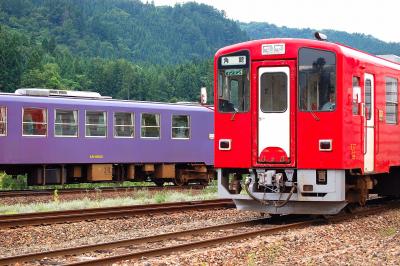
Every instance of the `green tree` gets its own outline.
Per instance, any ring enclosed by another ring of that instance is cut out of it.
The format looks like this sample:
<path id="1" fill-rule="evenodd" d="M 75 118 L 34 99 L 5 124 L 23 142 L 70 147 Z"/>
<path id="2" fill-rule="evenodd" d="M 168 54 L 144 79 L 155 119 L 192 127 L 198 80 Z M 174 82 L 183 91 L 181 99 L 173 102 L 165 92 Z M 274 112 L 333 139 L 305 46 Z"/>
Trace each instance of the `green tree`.
<path id="1" fill-rule="evenodd" d="M 16 89 L 19 85 L 28 60 L 28 55 L 25 48 L 28 44 L 28 40 L 20 34 L 13 31 L 8 30 L 4 27 L 0 27 L 0 90 L 10 92 Z"/>
<path id="2" fill-rule="evenodd" d="M 36 87 L 40 88 L 59 89 L 63 88 L 62 80 L 59 71 L 59 66 L 54 63 L 47 63 L 40 69 L 33 69 L 29 71 L 23 76 L 22 81 L 22 85 L 26 87 Z"/>

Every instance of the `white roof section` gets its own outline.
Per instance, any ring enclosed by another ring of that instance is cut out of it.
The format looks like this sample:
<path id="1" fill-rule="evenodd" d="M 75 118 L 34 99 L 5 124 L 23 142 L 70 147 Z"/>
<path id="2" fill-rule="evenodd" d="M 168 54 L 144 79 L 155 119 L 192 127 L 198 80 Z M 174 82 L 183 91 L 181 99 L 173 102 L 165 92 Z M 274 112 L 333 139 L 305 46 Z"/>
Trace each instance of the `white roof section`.
<path id="1" fill-rule="evenodd" d="M 386 55 L 378 55 L 376 56 L 393 62 L 400 64 L 400 56 L 399 56 L 392 54 L 388 54 Z"/>
<path id="2" fill-rule="evenodd" d="M 112 98 L 110 97 L 101 96 L 101 94 L 100 94 L 96 92 L 86 91 L 81 91 L 59 90 L 50 89 L 36 88 L 22 88 L 17 90 L 16 89 L 15 94 L 19 95 L 32 96 L 39 96 L 44 97 L 55 96 L 68 97 L 89 98 Z"/>
<path id="3" fill-rule="evenodd" d="M 121 104 L 121 106 L 131 106 L 131 104 L 139 104 L 145 106 L 151 106 L 154 108 L 157 106 L 164 109 L 167 105 L 169 109 L 170 108 L 174 108 L 189 107 L 195 108 L 208 109 L 213 110 L 213 106 L 209 105 L 202 105 L 196 102 L 183 102 L 173 103 L 165 102 L 143 101 L 132 100 L 114 99 L 108 96 L 102 96 L 96 92 L 72 91 L 60 90 L 56 90 L 37 88 L 20 88 L 22 89 L 17 89 L 14 93 L 0 92 L 0 96 L 7 96 L 19 98 L 20 97 L 32 97 L 32 101 L 37 100 L 38 102 L 42 101 L 47 103 L 49 101 L 59 103 L 75 103 L 76 101 L 83 100 L 88 101 L 84 104 L 95 104 L 93 105 L 99 104 L 99 102 L 110 104 Z"/>
<path id="4" fill-rule="evenodd" d="M 369 63 L 376 64 L 388 67 L 400 71 L 400 64 L 389 61 L 385 59 L 367 54 L 350 48 L 343 46 L 339 45 L 340 48 L 343 53 L 344 54 L 348 56 L 352 57 L 369 62 Z"/>

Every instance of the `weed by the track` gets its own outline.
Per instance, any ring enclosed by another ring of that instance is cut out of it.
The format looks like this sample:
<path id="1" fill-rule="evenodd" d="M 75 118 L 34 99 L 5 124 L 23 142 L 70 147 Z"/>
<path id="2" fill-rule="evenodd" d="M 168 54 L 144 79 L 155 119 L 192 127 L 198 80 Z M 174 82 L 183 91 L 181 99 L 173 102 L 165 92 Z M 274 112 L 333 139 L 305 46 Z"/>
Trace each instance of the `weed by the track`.
<path id="1" fill-rule="evenodd" d="M 121 206 L 171 202 L 186 201 L 205 200 L 218 198 L 214 188 L 210 188 L 198 193 L 198 190 L 195 194 L 191 190 L 182 192 L 172 191 L 162 191 L 154 193 L 150 193 L 146 190 L 142 190 L 132 193 L 130 197 L 107 198 L 96 197 L 93 199 L 86 198 L 69 201 L 55 200 L 48 202 L 33 203 L 27 204 L 4 205 L 0 205 L 0 214 L 9 214 L 22 213 L 37 212 L 50 211 L 65 210 L 91 208 Z"/>
<path id="2" fill-rule="evenodd" d="M 382 228 L 379 232 L 381 236 L 388 237 L 395 235 L 397 233 L 397 229 L 393 227 L 388 227 L 386 228 Z"/>

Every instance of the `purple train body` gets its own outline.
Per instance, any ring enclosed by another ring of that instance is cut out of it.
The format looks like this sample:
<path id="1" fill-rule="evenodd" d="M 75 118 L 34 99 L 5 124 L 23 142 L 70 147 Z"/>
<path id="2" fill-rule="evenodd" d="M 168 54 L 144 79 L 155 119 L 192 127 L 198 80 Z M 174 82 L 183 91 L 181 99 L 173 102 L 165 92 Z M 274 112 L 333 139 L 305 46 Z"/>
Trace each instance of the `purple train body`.
<path id="1" fill-rule="evenodd" d="M 14 175 L 27 173 L 29 184 L 39 184 L 99 181 L 145 180 L 149 178 L 160 185 L 165 181 L 171 181 L 182 184 L 194 181 L 207 183 L 212 176 L 213 154 L 213 111 L 197 104 L 175 104 L 123 101 L 101 98 L 38 96 L 31 96 L 12 94 L 0 94 L 0 169 Z"/>

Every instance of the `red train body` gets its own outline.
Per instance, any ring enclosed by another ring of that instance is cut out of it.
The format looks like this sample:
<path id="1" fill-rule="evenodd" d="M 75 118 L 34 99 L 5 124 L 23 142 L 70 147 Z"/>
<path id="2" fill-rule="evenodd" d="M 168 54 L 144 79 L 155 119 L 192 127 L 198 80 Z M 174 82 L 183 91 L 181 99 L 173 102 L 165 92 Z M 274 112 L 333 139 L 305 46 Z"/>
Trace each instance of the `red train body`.
<path id="1" fill-rule="evenodd" d="M 257 210 L 270 213 L 337 213 L 350 202 L 364 204 L 370 193 L 385 195 L 400 195 L 400 176 L 396 176 L 400 168 L 400 132 L 398 102 L 398 83 L 400 76 L 400 64 L 341 45 L 323 41 L 296 39 L 266 39 L 232 45 L 219 50 L 215 56 L 215 166 L 218 170 L 220 196 L 234 199 L 239 209 Z M 244 185 L 248 193 L 239 193 Z"/>

